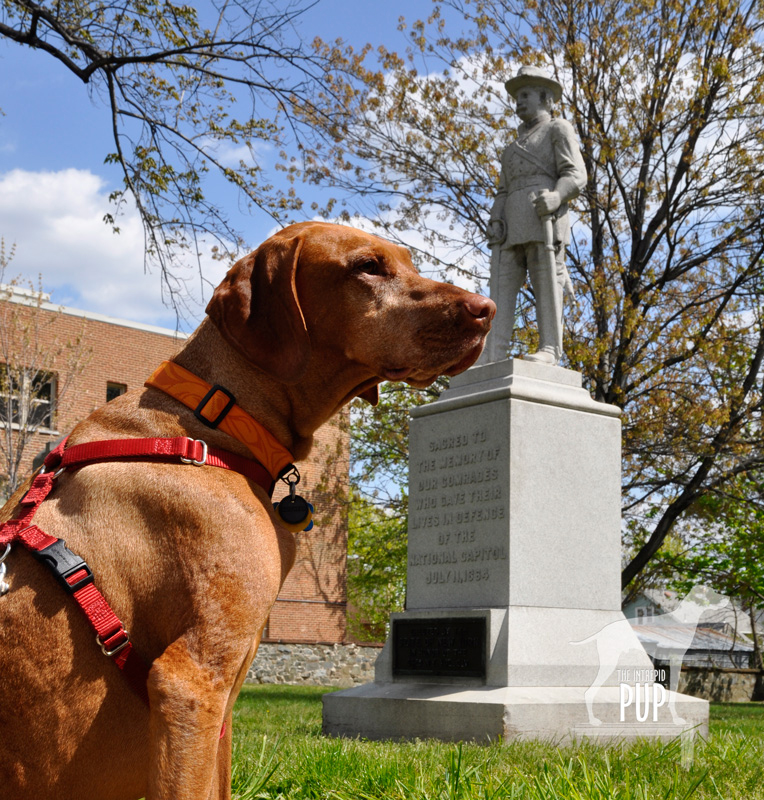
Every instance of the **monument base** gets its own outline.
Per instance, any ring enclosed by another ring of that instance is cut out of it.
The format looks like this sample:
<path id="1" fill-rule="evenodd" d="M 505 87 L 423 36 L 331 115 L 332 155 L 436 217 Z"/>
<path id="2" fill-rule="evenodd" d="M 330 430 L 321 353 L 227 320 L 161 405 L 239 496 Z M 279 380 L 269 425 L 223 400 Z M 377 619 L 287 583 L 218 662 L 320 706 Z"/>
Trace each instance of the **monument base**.
<path id="1" fill-rule="evenodd" d="M 334 736 L 361 737 L 373 740 L 432 738 L 448 741 L 487 741 L 542 740 L 560 744 L 583 740 L 596 740 L 604 743 L 627 740 L 650 739 L 671 740 L 684 735 L 708 735 L 708 703 L 704 700 L 666 691 L 663 704 L 657 708 L 643 699 L 641 708 L 625 707 L 620 687 L 601 687 L 592 703 L 593 719 L 588 717 L 585 687 L 464 687 L 456 685 L 396 683 L 392 684 L 373 683 L 323 696 L 323 733 Z"/>

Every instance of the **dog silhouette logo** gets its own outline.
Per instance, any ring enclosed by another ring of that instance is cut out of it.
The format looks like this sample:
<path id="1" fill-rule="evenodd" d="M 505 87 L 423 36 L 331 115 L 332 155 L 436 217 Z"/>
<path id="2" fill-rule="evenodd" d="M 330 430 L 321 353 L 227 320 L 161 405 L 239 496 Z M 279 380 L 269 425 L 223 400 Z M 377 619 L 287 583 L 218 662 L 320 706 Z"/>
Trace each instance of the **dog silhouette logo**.
<path id="1" fill-rule="evenodd" d="M 695 585 L 672 612 L 653 616 L 650 620 L 651 628 L 663 629 L 672 641 L 669 661 L 668 692 L 658 680 L 664 671 L 659 669 L 647 670 L 641 668 L 634 670 L 623 669 L 623 665 L 644 663 L 644 647 L 636 642 L 631 623 L 625 618 L 609 623 L 587 638 L 568 642 L 576 647 L 596 643 L 599 665 L 596 677 L 584 694 L 590 724 L 597 727 L 603 723 L 594 713 L 594 700 L 599 690 L 617 669 L 627 679 L 621 682 L 621 721 L 624 721 L 625 709 L 633 705 L 638 722 L 646 722 L 652 705 L 652 722 L 658 722 L 658 709 L 667 704 L 674 724 L 685 724 L 676 709 L 676 696 L 681 668 L 686 652 L 691 646 L 702 616 L 729 606 L 729 598 L 703 586 Z"/>

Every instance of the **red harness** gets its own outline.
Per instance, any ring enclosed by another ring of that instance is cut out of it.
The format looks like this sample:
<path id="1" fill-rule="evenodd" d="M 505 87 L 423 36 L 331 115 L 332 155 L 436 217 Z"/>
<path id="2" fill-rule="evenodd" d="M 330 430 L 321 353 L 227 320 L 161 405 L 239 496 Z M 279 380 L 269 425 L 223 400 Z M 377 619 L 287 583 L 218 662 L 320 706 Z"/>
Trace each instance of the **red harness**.
<path id="1" fill-rule="evenodd" d="M 214 466 L 239 472 L 260 485 L 270 497 L 275 483 L 270 473 L 259 463 L 218 448 L 210 447 L 204 441 L 181 437 L 168 439 L 156 438 L 97 441 L 65 448 L 66 440 L 46 457 L 42 471 L 35 476 L 29 489 L 21 500 L 21 515 L 0 525 L 0 546 L 6 545 L 4 560 L 13 542 L 19 541 L 27 547 L 35 557 L 49 568 L 62 586 L 80 606 L 96 634 L 96 641 L 104 654 L 120 668 L 134 691 L 148 704 L 146 683 L 150 666 L 136 652 L 122 623 L 95 585 L 93 574 L 85 561 L 70 550 L 63 540 L 50 536 L 31 523 L 34 514 L 53 489 L 56 480 L 63 471 L 105 461 L 146 459 L 200 466 Z"/>

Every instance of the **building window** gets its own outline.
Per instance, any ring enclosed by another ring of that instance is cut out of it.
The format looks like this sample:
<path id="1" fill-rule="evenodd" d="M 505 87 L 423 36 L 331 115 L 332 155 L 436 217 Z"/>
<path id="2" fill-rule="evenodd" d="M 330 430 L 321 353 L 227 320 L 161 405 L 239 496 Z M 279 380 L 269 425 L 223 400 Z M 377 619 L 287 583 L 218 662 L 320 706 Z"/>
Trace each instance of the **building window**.
<path id="1" fill-rule="evenodd" d="M 107 382 L 106 397 L 106 403 L 126 393 L 127 389 L 126 384 Z"/>
<path id="2" fill-rule="evenodd" d="M 0 423 L 4 425 L 9 423 L 13 426 L 27 430 L 54 429 L 54 411 L 56 392 L 56 378 L 52 373 L 38 372 L 33 376 L 25 372 L 2 369 L 0 373 Z"/>

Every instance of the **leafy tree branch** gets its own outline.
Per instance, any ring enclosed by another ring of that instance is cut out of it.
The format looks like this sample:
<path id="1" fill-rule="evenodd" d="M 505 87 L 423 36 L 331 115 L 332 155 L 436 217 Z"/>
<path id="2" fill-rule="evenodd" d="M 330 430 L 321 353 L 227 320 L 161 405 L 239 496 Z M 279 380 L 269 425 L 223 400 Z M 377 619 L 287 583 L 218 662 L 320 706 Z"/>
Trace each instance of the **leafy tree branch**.
<path id="1" fill-rule="evenodd" d="M 200 257 L 202 241 L 228 255 L 236 252 L 242 238 L 210 192 L 211 178 L 216 174 L 231 186 L 244 205 L 282 221 L 302 207 L 294 190 L 276 188 L 266 177 L 266 161 L 292 179 L 295 174 L 279 153 L 286 143 L 298 144 L 313 132 L 308 118 L 324 119 L 312 99 L 319 90 L 333 97 L 327 74 L 334 68 L 330 60 L 304 46 L 295 27 L 308 5 L 297 2 L 277 3 L 266 0 L 227 0 L 194 7 L 165 0 L 129 0 L 100 3 L 77 0 L 0 0 L 0 37 L 50 55 L 87 86 L 90 96 L 108 106 L 111 122 L 112 149 L 104 159 L 120 169 L 123 185 L 111 195 L 115 210 L 104 217 L 118 231 L 116 218 L 128 200 L 134 202 L 144 226 L 146 264 L 159 266 L 166 296 L 180 312 L 184 299 L 184 268 Z M 304 115 L 298 118 L 292 108 L 299 107 Z"/>

